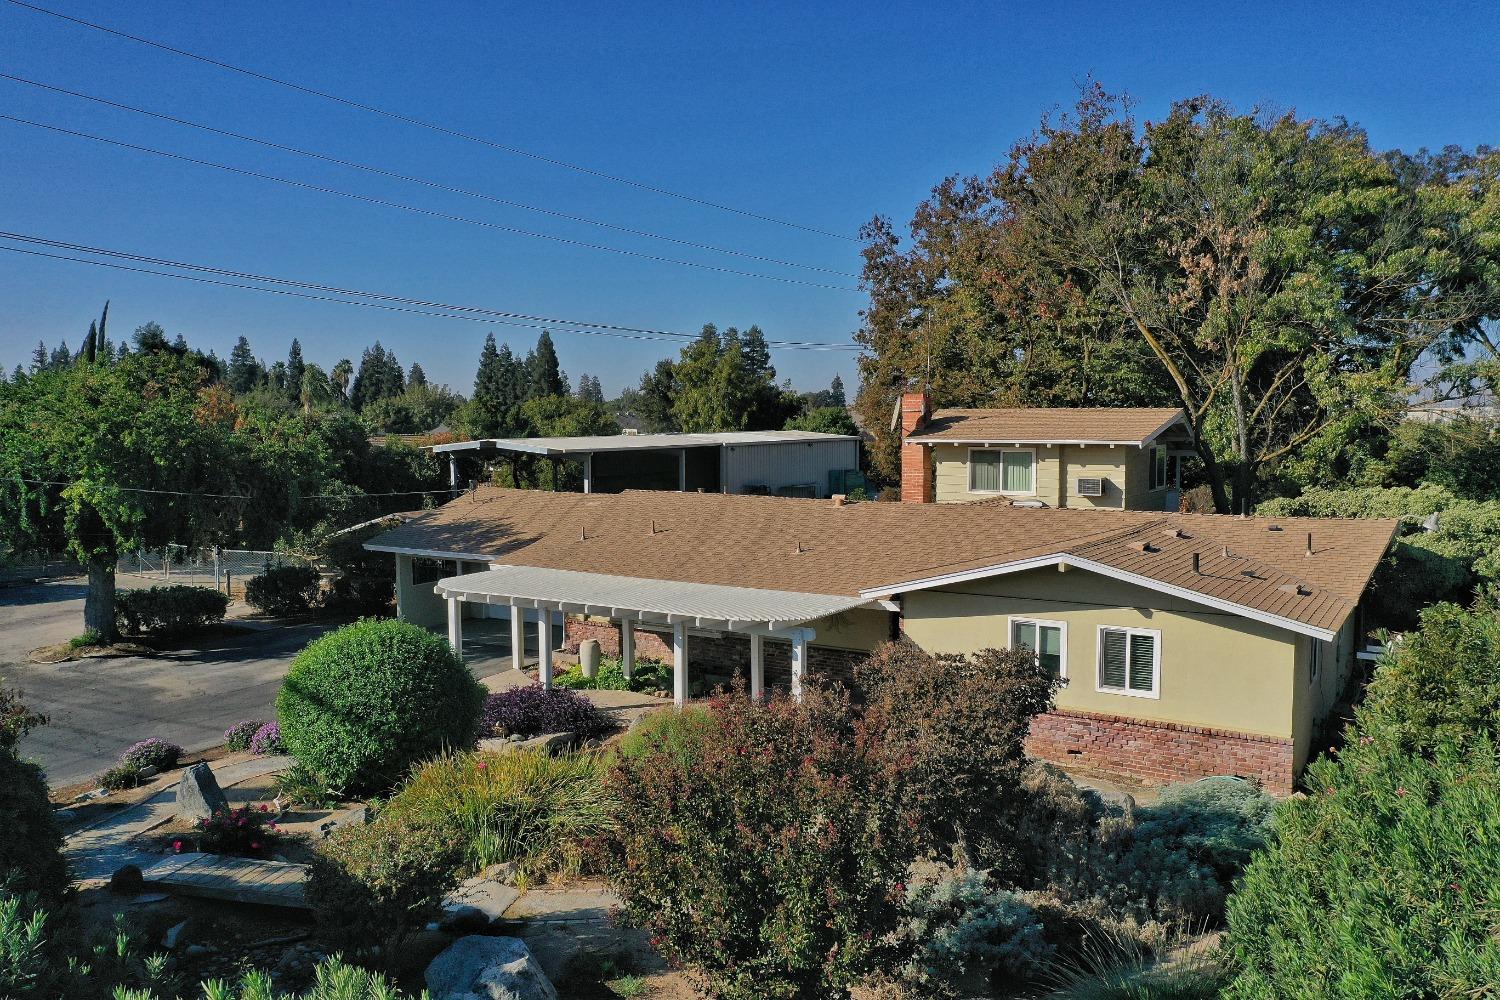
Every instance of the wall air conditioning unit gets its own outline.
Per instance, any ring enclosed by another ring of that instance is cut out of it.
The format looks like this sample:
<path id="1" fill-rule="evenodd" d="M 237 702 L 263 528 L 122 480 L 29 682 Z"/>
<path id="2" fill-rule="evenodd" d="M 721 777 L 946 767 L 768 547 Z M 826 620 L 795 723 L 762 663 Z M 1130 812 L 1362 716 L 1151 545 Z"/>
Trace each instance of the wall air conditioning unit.
<path id="1" fill-rule="evenodd" d="M 1076 494 L 1082 497 L 1102 497 L 1104 493 L 1104 479 L 1100 477 L 1080 477 L 1077 481 Z"/>

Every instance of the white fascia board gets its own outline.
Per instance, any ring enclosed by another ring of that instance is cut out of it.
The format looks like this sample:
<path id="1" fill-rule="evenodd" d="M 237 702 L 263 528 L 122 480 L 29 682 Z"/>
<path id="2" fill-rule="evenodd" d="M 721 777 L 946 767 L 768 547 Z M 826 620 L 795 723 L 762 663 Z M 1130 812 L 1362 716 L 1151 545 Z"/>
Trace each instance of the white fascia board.
<path id="1" fill-rule="evenodd" d="M 1051 554 L 1037 557 L 887 586 L 861 590 L 861 596 L 878 599 L 905 592 L 932 588 L 1031 570 L 1055 565 L 1081 569 L 1242 617 L 1326 641 L 1335 639 L 1338 631 L 1324 629 L 1195 591 L 1115 568 L 1102 563 L 1066 554 Z"/>
<path id="2" fill-rule="evenodd" d="M 1185 412 L 1179 412 L 1145 438 L 1140 444 L 1144 447 L 1152 442 L 1179 423 L 1184 424 L 1190 436 L 1192 436 L 1192 427 L 1187 421 Z"/>
<path id="3" fill-rule="evenodd" d="M 367 543 L 362 547 L 369 551 L 443 560 L 458 560 L 482 562 L 489 566 L 493 557 L 488 555 L 437 550 L 417 549 L 404 547 L 372 544 Z"/>

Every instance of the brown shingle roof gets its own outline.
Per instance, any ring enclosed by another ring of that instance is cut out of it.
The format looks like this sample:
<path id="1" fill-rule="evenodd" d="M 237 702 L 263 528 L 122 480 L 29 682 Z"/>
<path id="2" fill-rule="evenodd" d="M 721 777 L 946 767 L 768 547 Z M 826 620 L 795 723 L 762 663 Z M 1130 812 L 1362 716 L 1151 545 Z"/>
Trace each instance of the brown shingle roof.
<path id="1" fill-rule="evenodd" d="M 381 548 L 478 556 L 493 562 L 623 576 L 813 593 L 846 595 L 1029 559 L 1065 554 L 1322 629 L 1336 629 L 1361 596 L 1396 527 L 1395 520 L 1269 519 L 1135 512 L 1013 508 L 983 504 L 929 505 L 882 503 L 836 505 L 833 501 L 667 492 L 633 491 L 610 495 L 482 488 L 372 540 Z M 1191 573 L 1191 552 L 1200 552 L 1200 574 Z M 1305 555 L 1307 532 L 1313 534 L 1313 556 Z"/>
<path id="2" fill-rule="evenodd" d="M 1106 443 L 1143 445 L 1175 420 L 1185 417 L 1181 408 L 1109 408 L 936 409 L 909 440 L 922 442 L 933 441 L 1020 443 Z"/>

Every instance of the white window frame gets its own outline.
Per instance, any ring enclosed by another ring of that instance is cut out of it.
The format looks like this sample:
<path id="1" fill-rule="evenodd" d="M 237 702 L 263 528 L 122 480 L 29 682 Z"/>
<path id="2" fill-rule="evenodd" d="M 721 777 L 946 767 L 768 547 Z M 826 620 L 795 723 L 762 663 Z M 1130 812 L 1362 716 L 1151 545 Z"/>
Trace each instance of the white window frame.
<path id="1" fill-rule="evenodd" d="M 1097 625 L 1095 673 L 1096 692 L 1102 693 L 1160 700 L 1161 630 L 1115 625 Z M 1127 633 L 1127 688 L 1106 687 L 1102 683 L 1103 649 L 1103 637 L 1106 631 L 1115 631 Z M 1128 688 L 1128 673 L 1129 639 L 1130 635 L 1144 635 L 1153 637 L 1152 687 L 1150 691 L 1138 691 Z"/>
<path id="2" fill-rule="evenodd" d="M 1016 650 L 1014 633 L 1016 624 L 1020 623 L 1057 628 L 1060 634 L 1060 659 L 1058 676 L 1062 679 L 1068 679 L 1068 633 L 1066 621 L 1045 619 L 1020 615 L 1008 617 L 1007 630 L 1007 649 Z"/>
<path id="3" fill-rule="evenodd" d="M 1148 451 L 1148 490 L 1154 492 L 1168 488 L 1169 458 L 1166 447 L 1151 446 Z"/>
<path id="4" fill-rule="evenodd" d="M 972 446 L 968 449 L 966 467 L 968 492 L 986 495 L 1033 496 L 1037 495 L 1038 464 L 1037 459 L 1037 448 L 1028 448 L 989 446 Z M 1008 453 L 1028 453 L 1031 460 L 1032 481 L 1030 490 L 1021 491 L 995 490 L 981 490 L 974 487 L 973 473 L 974 467 L 973 456 L 975 452 L 993 452 L 1002 455 L 1000 472 L 1002 484 L 1004 480 L 1003 456 Z"/>

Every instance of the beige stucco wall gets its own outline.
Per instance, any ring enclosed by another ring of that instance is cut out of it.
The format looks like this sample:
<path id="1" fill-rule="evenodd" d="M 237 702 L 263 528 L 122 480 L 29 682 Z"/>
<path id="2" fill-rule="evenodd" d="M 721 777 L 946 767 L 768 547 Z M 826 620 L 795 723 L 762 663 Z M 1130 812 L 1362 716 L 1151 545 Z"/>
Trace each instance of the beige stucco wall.
<path id="1" fill-rule="evenodd" d="M 1296 746 L 1295 766 L 1299 769 L 1319 750 L 1311 744 L 1320 723 L 1335 705 L 1347 687 L 1355 662 L 1355 621 L 1352 615 L 1332 642 L 1321 642 L 1309 637 L 1301 637 L 1297 649 L 1294 691 L 1294 723 Z M 1322 646 L 1322 665 L 1316 678 L 1310 676 L 1311 647 L 1315 644 Z"/>
<path id="2" fill-rule="evenodd" d="M 413 557 L 397 553 L 396 558 L 396 589 L 398 616 L 403 620 L 431 628 L 446 628 L 446 602 L 435 594 L 431 583 L 413 584 Z"/>
<path id="3" fill-rule="evenodd" d="M 1048 568 L 903 595 L 905 632 L 911 639 L 932 652 L 966 652 L 1008 645 L 1010 615 L 1066 622 L 1067 684 L 1056 696 L 1057 707 L 1286 738 L 1307 737 L 1297 731 L 1294 673 L 1298 666 L 1298 635 L 1074 568 L 1064 573 Z M 1098 626 L 1103 624 L 1159 630 L 1160 634 L 1159 698 L 1148 698 L 1096 690 Z"/>
<path id="4" fill-rule="evenodd" d="M 884 610 L 857 608 L 846 612 L 808 622 L 806 626 L 816 632 L 811 645 L 853 650 L 872 650 L 891 638 L 891 613 Z"/>
<path id="5" fill-rule="evenodd" d="M 1086 445 L 1039 445 L 1034 448 L 1036 456 L 1034 497 L 1052 507 L 1117 509 L 1160 508 L 1165 491 L 1147 492 L 1147 462 L 1145 450 L 1128 446 Z M 971 492 L 969 488 L 969 445 L 933 445 L 931 449 L 934 468 L 935 498 L 938 502 L 967 502 L 991 497 L 996 494 Z M 1076 487 L 1078 477 L 1098 477 L 1105 480 L 1103 496 L 1098 497 L 1077 496 Z"/>

